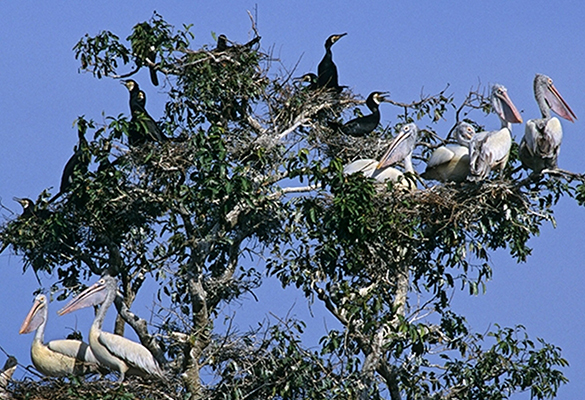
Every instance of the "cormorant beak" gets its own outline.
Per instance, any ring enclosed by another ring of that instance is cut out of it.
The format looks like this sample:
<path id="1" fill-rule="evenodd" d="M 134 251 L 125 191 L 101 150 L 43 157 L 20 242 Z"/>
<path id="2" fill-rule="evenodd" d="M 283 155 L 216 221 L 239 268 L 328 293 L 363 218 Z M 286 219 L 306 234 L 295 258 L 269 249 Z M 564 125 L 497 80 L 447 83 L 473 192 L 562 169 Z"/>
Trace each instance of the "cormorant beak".
<path id="1" fill-rule="evenodd" d="M 127 89 L 131 91 L 134 87 L 134 82 L 130 80 L 123 80 L 121 81 L 120 81 Z"/>
<path id="2" fill-rule="evenodd" d="M 379 91 L 378 98 L 380 102 L 388 102 L 386 95 L 388 95 L 391 93 L 388 91 L 384 91 L 386 92 L 380 92 Z"/>

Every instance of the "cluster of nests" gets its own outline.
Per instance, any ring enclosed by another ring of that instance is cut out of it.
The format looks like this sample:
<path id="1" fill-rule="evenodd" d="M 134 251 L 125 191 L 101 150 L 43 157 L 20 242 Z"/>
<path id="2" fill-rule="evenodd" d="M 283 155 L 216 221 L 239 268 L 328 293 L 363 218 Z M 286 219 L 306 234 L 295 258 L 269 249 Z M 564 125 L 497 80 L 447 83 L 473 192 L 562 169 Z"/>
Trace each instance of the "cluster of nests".
<path id="1" fill-rule="evenodd" d="M 31 358 L 36 370 L 48 378 L 37 381 L 27 379 L 22 381 L 10 381 L 18 363 L 14 357 L 9 358 L 0 377 L 0 398 L 52 399 L 71 398 L 103 398 L 105 393 L 112 393 L 114 399 L 126 392 L 134 395 L 147 394 L 146 398 L 159 398 L 172 399 L 173 393 L 178 396 L 183 389 L 181 383 L 162 370 L 163 360 L 156 359 L 149 349 L 124 337 L 100 330 L 108 309 L 113 303 L 117 294 L 117 279 L 105 274 L 99 281 L 86 289 L 59 311 L 60 315 L 93 305 L 100 306 L 89 334 L 89 344 L 76 339 L 55 340 L 45 343 L 43 335 L 48 316 L 48 301 L 44 294 L 37 295 L 34 302 L 21 327 L 20 333 L 28 333 L 36 331 L 31 348 Z M 111 372 L 116 372 L 119 378 L 117 383 L 102 378 Z"/>
<path id="2" fill-rule="evenodd" d="M 184 399 L 184 392 L 180 385 L 175 386 L 157 381 L 133 377 L 121 384 L 107 380 L 91 380 L 70 382 L 62 379 L 50 379 L 13 381 L 0 389 L 0 399 L 47 400 L 96 399 L 108 398 L 113 400 L 118 399 L 139 398 L 157 400 L 173 400 Z"/>
<path id="3" fill-rule="evenodd" d="M 500 130 L 476 132 L 474 126 L 460 121 L 455 128 L 456 143 L 442 146 L 435 150 L 427 162 L 427 167 L 421 178 L 443 182 L 482 181 L 487 179 L 491 171 L 503 171 L 507 163 L 512 144 L 511 124 L 523 122 L 520 114 L 508 95 L 507 90 L 503 85 L 494 84 L 491 91 L 491 102 L 493 111 L 497 114 L 501 122 Z M 551 110 L 563 118 L 572 122 L 577 118 L 553 84 L 552 78 L 538 73 L 534 80 L 534 94 L 543 118 L 527 120 L 525 134 L 520 144 L 519 154 L 523 167 L 539 174 L 544 170 L 556 170 L 562 137 L 562 128 L 558 119 L 551 116 Z M 390 143 L 386 151 L 380 160 L 368 159 L 358 159 L 347 165 L 344 172 L 348 174 L 357 173 L 383 181 L 390 180 L 400 182 L 403 176 L 402 172 L 390 167 L 395 164 L 402 163 L 406 173 L 415 173 L 412 164 L 412 152 L 418 141 L 419 130 L 414 123 L 403 125 L 398 134 Z M 364 138 L 378 126 L 380 119 L 379 105 L 388 99 L 384 98 L 385 92 L 371 92 L 366 101 L 366 105 L 372 113 L 341 123 L 332 120 L 329 127 L 348 136 Z M 338 84 L 337 70 L 332 58 L 331 46 L 345 34 L 330 36 L 325 43 L 326 53 L 318 68 L 318 74 L 306 74 L 300 79 L 309 83 L 308 89 L 327 89 L 340 93 L 344 87 Z"/>
<path id="4" fill-rule="evenodd" d="M 35 399 L 103 398 L 108 393 L 112 398 L 123 397 L 129 393 L 137 397 L 170 399 L 178 398 L 182 390 L 179 384 L 175 386 L 164 378 L 158 362 L 146 348 L 119 336 L 101 331 L 101 319 L 98 334 L 113 342 L 125 339 L 124 346 L 138 354 L 139 360 L 124 359 L 122 355 L 108 349 L 116 361 L 109 360 L 102 354 L 96 354 L 97 361 L 120 374 L 120 382 L 134 369 L 151 378 L 132 378 L 122 385 L 103 379 L 65 381 L 61 379 L 26 380 L 19 382 L 9 382 L 17 362 L 10 357 L 0 378 L 0 397 Z M 494 131 L 476 133 L 472 125 L 462 122 L 457 124 L 455 132 L 457 143 L 442 146 L 435 150 L 427 162 L 426 171 L 420 176 L 430 180 L 462 182 L 466 180 L 479 181 L 486 179 L 492 170 L 502 171 L 507 162 L 512 142 L 510 124 L 522 122 L 522 118 L 502 85 L 492 86 L 491 98 L 492 108 L 501 120 L 501 129 Z M 527 121 L 525 134 L 520 145 L 520 158 L 524 167 L 540 173 L 543 169 L 556 169 L 562 136 L 562 130 L 559 120 L 551 116 L 551 110 L 571 122 L 577 118 L 547 76 L 537 74 L 534 81 L 534 93 L 543 118 Z M 416 123 L 403 124 L 397 135 L 393 138 L 381 159 L 358 159 L 346 165 L 343 171 L 347 174 L 359 173 L 382 181 L 391 180 L 411 187 L 417 183 L 402 178 L 405 174 L 391 166 L 402 162 L 405 173 L 415 174 L 412 163 L 412 154 L 420 135 Z M 134 80 L 124 80 L 124 85 L 129 89 L 132 118 L 129 134 L 129 145 L 135 147 L 147 143 L 159 143 L 182 140 L 167 137 L 145 109 L 146 96 Z M 366 105 L 371 113 L 343 123 L 330 120 L 330 126 L 335 131 L 354 138 L 366 138 L 380 123 L 380 104 L 386 101 L 385 92 L 375 91 L 366 98 Z M 344 87 L 339 85 L 336 65 L 333 63 L 331 47 L 345 34 L 330 35 L 325 44 L 326 53 L 318 67 L 318 74 L 305 74 L 301 79 L 309 90 L 322 90 L 340 93 Z M 96 320 L 103 316 L 115 297 L 117 284 L 114 278 L 106 277 L 82 293 L 60 312 L 65 313 L 81 308 L 78 304 L 81 298 L 85 300 L 99 292 L 98 300 L 86 301 L 83 306 L 101 304 Z M 65 166 L 59 192 L 55 198 L 64 193 L 72 182 L 75 172 L 87 171 L 89 160 L 84 130 L 80 128 L 78 145 L 74 154 Z M 35 323 L 32 309 L 20 333 L 30 332 L 46 322 L 46 316 Z M 33 213 L 34 203 L 27 199 L 19 199 L 24 208 L 23 215 Z M 33 357 L 33 361 L 38 370 L 49 376 L 68 376 L 75 373 L 53 375 Z M 218 41 L 218 50 L 222 51 L 228 45 L 223 34 Z M 90 346 L 85 345 L 90 352 L 94 347 L 90 337 Z M 114 365 L 121 359 L 123 366 Z"/>

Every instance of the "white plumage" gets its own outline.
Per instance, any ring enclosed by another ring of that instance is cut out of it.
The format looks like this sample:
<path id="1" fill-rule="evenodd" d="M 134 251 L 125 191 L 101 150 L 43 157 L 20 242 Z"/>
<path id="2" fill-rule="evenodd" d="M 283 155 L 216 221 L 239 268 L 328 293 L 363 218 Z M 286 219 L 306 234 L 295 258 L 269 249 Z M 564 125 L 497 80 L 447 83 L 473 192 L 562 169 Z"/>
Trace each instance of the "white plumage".
<path id="1" fill-rule="evenodd" d="M 165 378 L 163 372 L 149 350 L 140 344 L 118 335 L 102 331 L 101 327 L 107 311 L 114 301 L 117 290 L 117 283 L 115 278 L 108 276 L 104 276 L 96 283 L 85 290 L 67 304 L 58 314 L 62 315 L 89 306 L 101 304 L 89 332 L 89 344 L 95 356 L 100 363 L 120 373 L 120 381 L 124 380 L 126 374 Z"/>
<path id="2" fill-rule="evenodd" d="M 37 295 L 33 304 L 20 329 L 19 333 L 29 333 L 36 329 L 35 337 L 31 346 L 31 359 L 36 369 L 46 376 L 59 377 L 63 377 L 71 375 L 82 375 L 91 372 L 97 372 L 97 366 L 98 362 L 91 350 L 88 344 L 78 340 L 54 340 L 44 344 L 44 332 L 48 315 L 48 303 L 45 294 Z"/>

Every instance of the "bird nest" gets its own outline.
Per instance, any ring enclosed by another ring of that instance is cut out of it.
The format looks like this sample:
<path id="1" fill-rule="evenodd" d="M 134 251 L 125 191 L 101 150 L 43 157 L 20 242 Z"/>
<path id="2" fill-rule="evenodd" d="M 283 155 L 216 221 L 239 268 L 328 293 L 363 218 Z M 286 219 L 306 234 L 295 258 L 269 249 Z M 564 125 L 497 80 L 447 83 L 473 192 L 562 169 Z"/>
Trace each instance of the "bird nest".
<path id="1" fill-rule="evenodd" d="M 185 398 L 182 386 L 171 383 L 136 377 L 129 377 L 121 384 L 114 381 L 103 379 L 92 381 L 85 381 L 45 378 L 37 381 L 28 379 L 21 381 L 13 381 L 5 388 L 4 393 L 0 394 L 0 399 L 52 400 L 69 400 L 74 399 L 79 400 L 108 399 L 113 400 L 122 399 L 126 400 L 131 399 L 173 400 Z"/>

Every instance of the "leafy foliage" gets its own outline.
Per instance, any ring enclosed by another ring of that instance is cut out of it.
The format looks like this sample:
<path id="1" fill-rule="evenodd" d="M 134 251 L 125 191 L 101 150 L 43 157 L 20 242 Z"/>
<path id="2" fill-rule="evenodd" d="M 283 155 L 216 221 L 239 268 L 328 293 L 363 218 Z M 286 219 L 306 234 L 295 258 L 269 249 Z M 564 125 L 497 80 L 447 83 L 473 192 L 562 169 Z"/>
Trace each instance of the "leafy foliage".
<path id="1" fill-rule="evenodd" d="M 123 298 L 116 330 L 122 334 L 124 317 L 154 354 L 167 356 L 166 368 L 182 379 L 183 390 L 195 398 L 322 399 L 328 398 L 503 399 L 518 391 L 530 390 L 533 398 L 551 398 L 566 379 L 559 369 L 567 365 L 558 348 L 539 339 L 531 341 L 521 327 L 497 329 L 486 336 L 471 332 L 463 317 L 450 310 L 451 292 L 464 288 L 471 294 L 481 293 L 491 277 L 490 252 L 506 248 L 513 259 L 524 262 L 531 252 L 528 242 L 546 221 L 553 223 L 553 207 L 563 195 L 574 196 L 580 205 L 585 199 L 581 176 L 562 174 L 543 176 L 526 175 L 518 169 L 516 147 L 502 176 L 482 182 L 428 186 L 413 174 L 405 174 L 411 189 L 392 182 L 381 184 L 357 174 L 343 175 L 343 164 L 358 158 L 378 158 L 402 124 L 414 121 L 425 128 L 417 158 L 426 159 L 433 146 L 437 123 L 455 110 L 455 117 L 479 109 L 490 112 L 484 96 L 472 92 L 458 108 L 447 90 L 409 103 L 391 102 L 404 111 L 394 125 L 364 138 L 345 137 L 327 124 L 360 102 L 354 94 L 309 89 L 271 71 L 273 60 L 258 49 L 258 37 L 244 45 L 191 49 L 190 25 L 177 31 L 156 13 L 150 21 L 136 24 L 126 43 L 108 31 L 82 38 L 73 50 L 83 69 L 99 78 L 131 76 L 144 66 L 164 74 L 169 88 L 165 114 L 158 124 L 171 141 L 126 147 L 130 124 L 126 116 L 109 117 L 104 127 L 80 117 L 78 125 L 94 133 L 86 149 L 93 165 L 86 173 L 77 173 L 62 199 L 50 203 L 48 190 L 38 196 L 34 215 L 8 221 L 0 230 L 0 241 L 23 258 L 25 269 L 58 273 L 54 289 L 76 290 L 82 280 L 107 272 L 120 278 Z M 306 321 L 287 321 L 243 334 L 219 335 L 213 328 L 225 305 L 239 300 L 262 284 L 263 266 L 285 286 L 300 288 L 308 300 L 322 303 L 340 325 L 323 336 L 316 350 L 308 350 L 302 336 Z M 172 306 L 160 310 L 157 336 L 137 327 L 136 319 L 124 316 L 123 307 L 130 307 L 146 279 L 155 279 L 159 285 L 158 296 Z M 118 71 L 133 60 L 135 69 L 125 73 Z"/>

